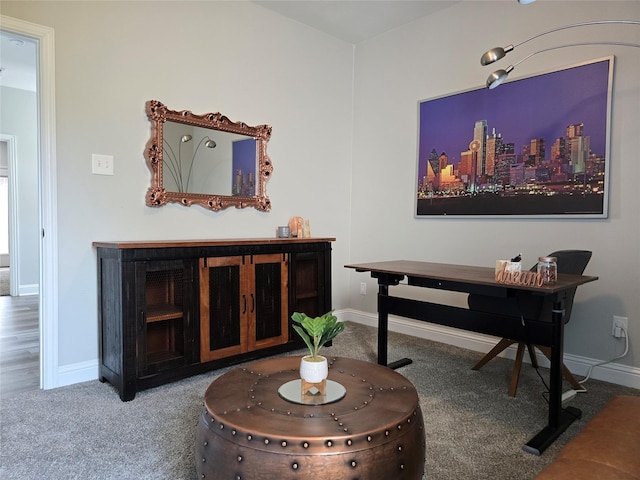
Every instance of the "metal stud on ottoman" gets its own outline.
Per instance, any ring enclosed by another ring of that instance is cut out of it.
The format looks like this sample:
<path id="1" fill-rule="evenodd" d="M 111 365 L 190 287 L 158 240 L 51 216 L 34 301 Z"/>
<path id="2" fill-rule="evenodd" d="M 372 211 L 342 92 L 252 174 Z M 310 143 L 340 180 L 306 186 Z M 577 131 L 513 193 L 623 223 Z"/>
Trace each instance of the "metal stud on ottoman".
<path id="1" fill-rule="evenodd" d="M 424 469 L 425 451 L 424 424 L 415 388 L 405 377 L 386 367 L 362 361 L 344 358 L 329 358 L 329 380 L 343 386 L 347 393 L 332 402 L 316 404 L 292 402 L 278 393 L 281 386 L 299 378 L 300 357 L 286 357 L 259 361 L 231 371 L 214 381 L 206 391 L 196 437 L 196 466 L 198 478 L 222 480 L 282 480 L 304 478 L 421 480 Z"/>

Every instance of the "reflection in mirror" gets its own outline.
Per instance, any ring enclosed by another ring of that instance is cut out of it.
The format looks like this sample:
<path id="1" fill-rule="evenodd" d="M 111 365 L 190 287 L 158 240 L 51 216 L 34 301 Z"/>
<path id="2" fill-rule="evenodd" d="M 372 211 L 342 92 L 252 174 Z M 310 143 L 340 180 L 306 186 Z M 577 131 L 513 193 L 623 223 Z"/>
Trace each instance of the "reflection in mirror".
<path id="1" fill-rule="evenodd" d="M 255 139 L 240 135 L 167 121 L 164 126 L 163 139 L 163 185 L 166 190 L 183 193 L 207 194 L 211 192 L 227 196 L 255 196 L 255 179 L 258 166 L 258 159 Z"/>
<path id="2" fill-rule="evenodd" d="M 170 202 L 177 202 L 187 206 L 195 203 L 217 211 L 232 205 L 241 208 L 252 206 L 260 210 L 269 211 L 271 206 L 266 193 L 266 182 L 272 173 L 272 165 L 266 153 L 266 145 L 271 135 L 271 126 L 250 127 L 241 122 L 235 123 L 218 113 L 196 115 L 188 111 L 171 111 L 158 101 L 148 101 L 147 114 L 152 123 L 152 134 L 145 151 L 147 160 L 152 172 L 152 184 L 147 193 L 147 205 L 160 206 Z"/>

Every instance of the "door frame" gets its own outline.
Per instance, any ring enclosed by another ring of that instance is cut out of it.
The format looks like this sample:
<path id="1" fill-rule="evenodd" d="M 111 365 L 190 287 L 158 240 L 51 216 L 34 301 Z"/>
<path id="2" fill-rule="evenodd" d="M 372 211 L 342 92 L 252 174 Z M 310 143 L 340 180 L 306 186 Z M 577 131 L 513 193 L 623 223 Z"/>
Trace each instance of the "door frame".
<path id="1" fill-rule="evenodd" d="M 0 29 L 34 39 L 37 43 L 37 70 L 38 136 L 39 216 L 40 232 L 39 251 L 40 272 L 39 276 L 40 288 L 39 302 L 40 370 L 40 388 L 45 389 L 58 387 L 58 285 L 56 280 L 58 276 L 57 221 L 57 188 L 55 114 L 55 65 L 54 32 L 53 28 L 40 25 L 6 16 L 0 14 Z"/>

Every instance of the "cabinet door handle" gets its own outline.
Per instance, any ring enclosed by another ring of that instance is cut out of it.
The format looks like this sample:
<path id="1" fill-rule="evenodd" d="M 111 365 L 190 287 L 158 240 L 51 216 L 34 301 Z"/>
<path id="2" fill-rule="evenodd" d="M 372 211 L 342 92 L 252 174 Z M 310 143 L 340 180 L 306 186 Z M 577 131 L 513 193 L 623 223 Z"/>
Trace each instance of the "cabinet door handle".
<path id="1" fill-rule="evenodd" d="M 141 331 L 144 329 L 146 321 L 145 316 L 145 311 L 140 311 L 139 330 Z"/>
<path id="2" fill-rule="evenodd" d="M 247 310 L 247 302 L 246 295 L 243 295 L 243 310 L 242 314 L 245 314 Z"/>
<path id="3" fill-rule="evenodd" d="M 252 304 L 251 309 L 251 313 L 253 313 L 255 309 L 255 298 L 253 292 L 251 295 L 251 300 Z"/>

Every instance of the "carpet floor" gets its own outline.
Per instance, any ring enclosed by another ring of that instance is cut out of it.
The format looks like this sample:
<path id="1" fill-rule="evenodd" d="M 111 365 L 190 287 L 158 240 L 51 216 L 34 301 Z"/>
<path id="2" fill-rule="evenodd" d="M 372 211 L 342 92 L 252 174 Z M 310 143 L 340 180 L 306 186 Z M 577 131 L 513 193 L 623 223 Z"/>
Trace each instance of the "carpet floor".
<path id="1" fill-rule="evenodd" d="M 0 478 L 79 479 L 148 479 L 191 480 L 196 478 L 194 441 L 204 393 L 209 383 L 229 369 L 223 369 L 138 393 L 132 402 L 121 402 L 114 388 L 97 380 L 51 390 L 23 393 L 1 400 L 1 433 Z M 589 419 L 617 394 L 640 395 L 640 391 L 598 381 L 587 381 L 588 393 L 579 394 L 570 404 L 582 409 L 583 415 L 540 457 L 523 452 L 522 446 L 546 424 L 547 408 L 543 379 L 548 378 L 548 371 L 540 368 L 540 377 L 530 365 L 523 366 L 517 397 L 508 397 L 507 388 L 513 362 L 502 358 L 495 359 L 479 371 L 472 371 L 471 367 L 483 354 L 391 332 L 389 343 L 389 360 L 407 356 L 413 359 L 413 363 L 398 370 L 416 386 L 424 416 L 426 444 L 425 479 L 446 480 L 530 480 L 551 461 L 567 441 L 578 433 Z M 377 340 L 375 328 L 347 322 L 347 328 L 324 353 L 328 355 L 375 361 Z"/>

